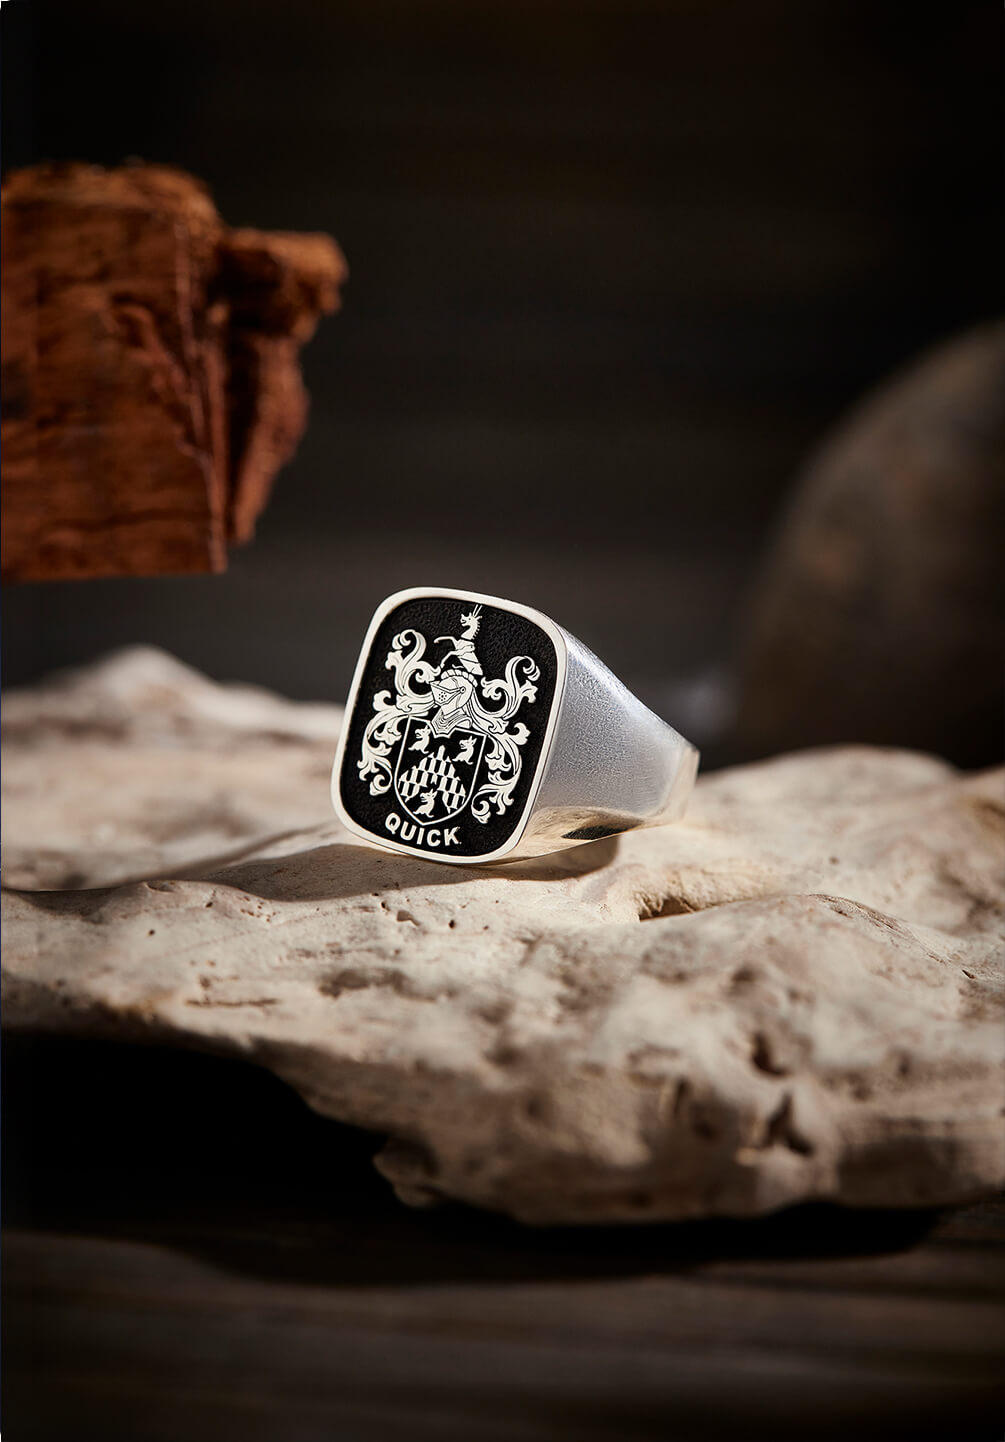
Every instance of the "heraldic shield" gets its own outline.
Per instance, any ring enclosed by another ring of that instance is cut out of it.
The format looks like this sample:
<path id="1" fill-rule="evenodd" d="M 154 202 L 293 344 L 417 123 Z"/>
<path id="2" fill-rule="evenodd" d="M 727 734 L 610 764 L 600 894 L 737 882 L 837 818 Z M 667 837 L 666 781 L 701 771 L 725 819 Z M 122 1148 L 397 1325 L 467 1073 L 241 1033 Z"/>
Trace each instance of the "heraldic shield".
<path id="1" fill-rule="evenodd" d="M 438 592 L 416 589 L 393 596 L 376 614 L 356 675 L 336 766 L 336 807 L 350 829 L 397 849 L 459 861 L 505 854 L 508 841 L 520 833 L 534 791 L 560 691 L 558 643 L 538 614 L 465 592 Z"/>
<path id="2" fill-rule="evenodd" d="M 442 823 L 460 815 L 476 791 L 485 751 L 486 735 L 473 730 L 457 727 L 444 737 L 437 736 L 430 720 L 414 716 L 408 718 L 399 748 L 394 773 L 394 792 L 404 811 L 422 826 Z"/>

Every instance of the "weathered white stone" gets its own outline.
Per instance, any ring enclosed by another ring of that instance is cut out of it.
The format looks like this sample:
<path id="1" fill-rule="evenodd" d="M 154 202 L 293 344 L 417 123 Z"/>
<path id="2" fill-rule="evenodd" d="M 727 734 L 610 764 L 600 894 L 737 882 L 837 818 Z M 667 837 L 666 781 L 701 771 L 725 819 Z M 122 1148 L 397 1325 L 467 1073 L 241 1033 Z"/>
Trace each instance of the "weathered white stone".
<path id="1" fill-rule="evenodd" d="M 327 820 L 327 776 L 338 713 L 212 684 L 159 654 L 141 651 L 9 699 L 7 832 L 21 888 L 83 879 L 104 889 L 6 895 L 6 1024 L 195 1045 L 245 1055 L 278 1072 L 323 1113 L 390 1134 L 378 1164 L 409 1202 L 451 1196 L 541 1223 L 751 1214 L 812 1197 L 876 1206 L 962 1201 L 1003 1182 L 1002 775 L 963 776 L 924 754 L 852 748 L 801 753 L 703 778 L 687 822 L 508 866 L 451 868 L 362 846 Z"/>
<path id="2" fill-rule="evenodd" d="M 5 693 L 3 704 L 4 745 L 3 802 L 5 820 L 4 885 L 19 888 L 59 888 L 107 885 L 242 851 L 278 834 L 331 817 L 326 784 L 342 714 L 341 706 L 293 703 L 251 686 L 219 686 L 161 651 L 136 646 L 81 670 L 62 673 L 31 689 Z"/>

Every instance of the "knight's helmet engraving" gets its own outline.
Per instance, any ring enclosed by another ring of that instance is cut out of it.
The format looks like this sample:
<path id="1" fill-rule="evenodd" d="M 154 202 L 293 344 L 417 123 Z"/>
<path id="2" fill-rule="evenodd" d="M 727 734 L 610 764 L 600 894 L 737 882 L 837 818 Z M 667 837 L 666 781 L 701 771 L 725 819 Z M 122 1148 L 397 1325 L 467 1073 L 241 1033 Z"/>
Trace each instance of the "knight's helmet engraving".
<path id="1" fill-rule="evenodd" d="M 476 652 L 474 642 L 480 626 L 481 606 L 477 604 L 472 611 L 461 616 L 461 634 L 457 636 L 440 636 L 435 639 L 436 644 L 446 641 L 451 643 L 451 648 L 441 661 L 436 675 L 430 684 L 430 691 L 439 706 L 431 721 L 432 730 L 438 735 L 448 734 L 460 726 L 483 730 L 484 724 L 470 704 L 484 675 L 484 670 Z"/>

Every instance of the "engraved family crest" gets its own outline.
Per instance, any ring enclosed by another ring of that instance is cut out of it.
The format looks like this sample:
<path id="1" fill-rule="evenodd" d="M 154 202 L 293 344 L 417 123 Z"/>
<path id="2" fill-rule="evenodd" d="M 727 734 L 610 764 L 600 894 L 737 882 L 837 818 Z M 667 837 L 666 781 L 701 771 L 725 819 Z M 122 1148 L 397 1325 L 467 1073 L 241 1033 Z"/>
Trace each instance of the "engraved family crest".
<path id="1" fill-rule="evenodd" d="M 446 740 L 436 740 L 429 722 L 410 717 L 407 721 L 395 771 L 394 791 L 404 810 L 420 824 L 433 824 L 451 819 L 463 810 L 477 782 L 486 737 L 471 730 L 454 730 Z"/>
<path id="2" fill-rule="evenodd" d="M 475 645 L 481 623 L 481 605 L 460 615 L 459 634 L 433 637 L 431 648 L 447 646 L 435 661 L 427 652 L 428 638 L 413 627 L 394 635 L 384 666 L 394 675 L 394 691 L 382 690 L 373 696 L 373 715 L 366 725 L 356 766 L 374 798 L 391 792 L 410 821 L 400 821 L 402 840 L 417 827 L 436 826 L 466 814 L 483 824 L 511 807 L 522 767 L 521 749 L 532 733 L 517 717 L 523 703 L 536 700 L 539 666 L 529 655 L 510 656 L 501 677 L 487 679 Z"/>

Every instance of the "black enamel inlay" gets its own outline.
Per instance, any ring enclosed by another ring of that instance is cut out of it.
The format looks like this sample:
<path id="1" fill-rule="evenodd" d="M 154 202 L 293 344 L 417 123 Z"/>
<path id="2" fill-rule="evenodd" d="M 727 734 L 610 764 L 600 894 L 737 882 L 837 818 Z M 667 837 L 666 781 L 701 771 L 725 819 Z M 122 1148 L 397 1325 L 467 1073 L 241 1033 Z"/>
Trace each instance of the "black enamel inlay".
<path id="1" fill-rule="evenodd" d="M 403 601 L 383 619 L 370 646 L 350 716 L 339 784 L 342 804 L 349 817 L 378 841 L 399 843 L 431 857 L 477 858 L 501 850 L 518 830 L 538 772 L 558 674 L 555 645 L 548 633 L 530 618 L 481 602 L 474 636 L 470 635 L 475 604 L 446 597 L 426 596 Z M 413 655 L 418 635 L 426 642 L 421 660 L 436 674 L 413 671 L 407 690 L 429 703 L 415 703 L 397 686 L 395 670 L 386 664 L 394 647 L 403 658 Z M 513 697 L 517 707 L 501 729 L 505 738 L 527 734 L 522 744 L 495 740 L 500 730 L 487 718 L 497 714 Z M 372 732 L 366 747 L 367 728 L 377 715 L 374 702 L 384 692 L 381 713 L 388 728 L 384 739 Z M 387 753 L 367 776 L 360 775 L 359 763 L 386 745 Z M 510 792 L 499 791 L 514 773 L 506 757 L 516 757 L 519 771 Z M 528 685 L 535 687 L 533 700 L 519 691 Z M 433 696 L 431 685 L 439 685 L 442 701 Z"/>

